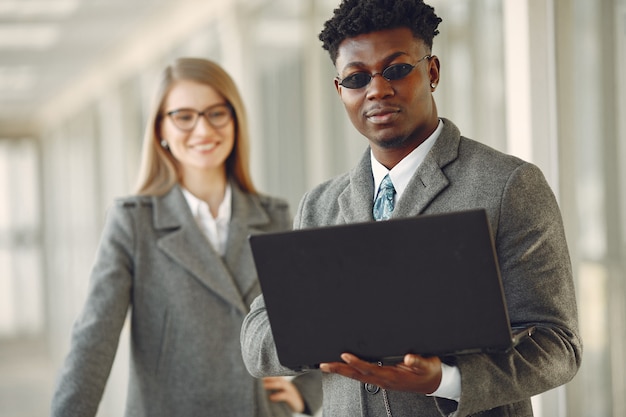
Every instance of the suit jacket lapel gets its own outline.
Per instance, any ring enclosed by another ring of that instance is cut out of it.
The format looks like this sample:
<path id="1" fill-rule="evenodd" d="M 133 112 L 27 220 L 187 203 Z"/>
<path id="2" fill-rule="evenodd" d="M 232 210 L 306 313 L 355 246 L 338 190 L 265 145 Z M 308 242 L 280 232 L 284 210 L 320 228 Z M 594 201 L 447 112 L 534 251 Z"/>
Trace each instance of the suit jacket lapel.
<path id="1" fill-rule="evenodd" d="M 449 184 L 449 179 L 443 171 L 443 168 L 458 157 L 458 149 L 460 141 L 460 133 L 455 125 L 447 119 L 442 119 L 444 123 L 443 129 L 438 139 L 419 167 L 410 181 L 402 197 L 397 203 L 394 211 L 391 217 L 405 217 L 420 215 L 428 206 Z"/>
<path id="2" fill-rule="evenodd" d="M 370 152 L 369 147 L 355 168 L 349 172 L 349 181 L 348 185 L 343 192 L 339 195 L 338 200 L 340 211 L 346 223 L 363 222 L 372 221 L 373 195 L 374 191 L 373 176 L 371 167 Z"/>
<path id="3" fill-rule="evenodd" d="M 207 288 L 243 312 L 247 310 L 237 287 L 228 269 L 217 252 L 213 248 L 197 226 L 179 187 L 175 186 L 169 193 L 162 197 L 154 197 L 154 223 L 156 229 L 166 232 L 157 242 L 157 246 L 175 262 L 190 273 Z"/>
<path id="4" fill-rule="evenodd" d="M 460 133 L 457 127 L 449 120 L 442 118 L 444 126 L 439 138 L 411 179 L 402 197 L 397 203 L 391 218 L 415 216 L 421 214 L 428 206 L 449 184 L 449 180 L 443 171 L 443 168 L 458 157 L 458 149 L 460 141 Z M 346 223 L 357 222 L 364 222 L 373 220 L 372 213 L 374 189 L 369 147 L 355 168 L 349 173 L 350 181 L 348 186 L 339 196 L 338 200 L 340 209 Z"/>

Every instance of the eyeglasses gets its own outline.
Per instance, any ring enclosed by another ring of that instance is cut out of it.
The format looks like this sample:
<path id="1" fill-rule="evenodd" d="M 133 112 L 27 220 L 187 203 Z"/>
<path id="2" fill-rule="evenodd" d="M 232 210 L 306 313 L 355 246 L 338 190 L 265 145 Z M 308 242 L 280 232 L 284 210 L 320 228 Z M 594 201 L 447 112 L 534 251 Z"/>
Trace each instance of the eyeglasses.
<path id="1" fill-rule="evenodd" d="M 394 64 L 387 67 L 380 73 L 375 73 L 371 74 L 366 72 L 356 72 L 342 79 L 337 78 L 339 85 L 349 89 L 359 89 L 368 85 L 374 76 L 379 74 L 388 81 L 393 81 L 402 79 L 409 75 L 412 70 L 422 61 L 425 59 L 430 59 L 431 55 L 426 55 L 417 61 L 415 65 L 404 63 Z"/>
<path id="2" fill-rule="evenodd" d="M 187 108 L 177 109 L 166 113 L 166 116 L 169 116 L 176 127 L 183 131 L 192 131 L 196 126 L 200 116 L 204 116 L 210 125 L 215 128 L 219 128 L 223 127 L 232 119 L 233 113 L 232 107 L 228 104 L 218 104 L 209 107 L 202 111 Z"/>

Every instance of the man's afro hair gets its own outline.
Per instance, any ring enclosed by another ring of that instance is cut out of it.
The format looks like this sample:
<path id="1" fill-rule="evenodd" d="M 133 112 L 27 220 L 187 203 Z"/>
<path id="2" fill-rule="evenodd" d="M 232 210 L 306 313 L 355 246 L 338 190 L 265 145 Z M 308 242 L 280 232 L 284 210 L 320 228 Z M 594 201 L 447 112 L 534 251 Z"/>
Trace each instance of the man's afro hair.
<path id="1" fill-rule="evenodd" d="M 426 4 L 421 0 L 344 0 L 335 11 L 333 17 L 326 22 L 319 36 L 323 44 L 323 48 L 329 52 L 331 60 L 335 63 L 338 53 L 339 44 L 345 39 L 376 31 L 406 27 L 410 29 L 415 37 L 424 41 L 427 46 L 432 49 L 433 38 L 440 32 L 436 29 L 442 20 L 435 14 L 434 8 Z"/>

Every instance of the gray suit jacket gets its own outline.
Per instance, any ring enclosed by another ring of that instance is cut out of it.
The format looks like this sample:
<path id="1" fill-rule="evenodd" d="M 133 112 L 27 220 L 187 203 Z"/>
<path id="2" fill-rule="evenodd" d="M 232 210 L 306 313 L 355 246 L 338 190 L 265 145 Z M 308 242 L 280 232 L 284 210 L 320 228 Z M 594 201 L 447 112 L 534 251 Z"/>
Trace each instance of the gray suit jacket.
<path id="1" fill-rule="evenodd" d="M 250 376 L 242 361 L 239 335 L 241 323 L 252 301 L 260 291 L 247 238 L 249 234 L 290 229 L 291 221 L 288 206 L 283 200 L 244 193 L 233 183 L 232 216 L 225 258 L 220 257 L 197 226 L 178 185 L 162 197 L 135 196 L 118 200 L 109 211 L 91 277 L 89 293 L 84 309 L 73 327 L 71 350 L 65 361 L 52 402 L 52 416 L 95 416 L 116 352 L 120 333 L 129 309 L 131 309 L 131 360 L 126 415 L 152 417 L 191 416 L 247 416 L 262 417 L 291 415 L 286 405 L 270 403 L 260 381 Z M 314 410 L 321 404 L 321 387 L 318 375 L 295 379 L 310 409 Z"/>
<path id="2" fill-rule="evenodd" d="M 411 180 L 401 199 L 397 203 L 391 218 L 478 208 L 486 208 L 494 235 L 511 322 L 515 325 L 535 324 L 538 331 L 510 352 L 501 354 L 471 354 L 450 358 L 460 369 L 462 394 L 459 402 L 411 393 L 389 391 L 389 401 L 393 417 L 408 416 L 434 417 L 479 415 L 485 417 L 532 416 L 530 397 L 565 383 L 576 374 L 581 358 L 581 344 L 578 334 L 576 303 L 570 261 L 559 209 L 551 189 L 538 168 L 517 158 L 503 154 L 472 140 L 462 137 L 453 122 L 444 119 L 444 131 Z M 374 220 L 372 214 L 374 186 L 368 149 L 355 169 L 315 188 L 303 197 L 295 221 L 295 229 Z M 359 382 L 335 375 L 325 374 L 323 378 L 324 397 L 323 414 L 329 417 L 386 416 L 382 393 L 369 394 Z M 278 364 L 263 300 L 260 296 L 253 304 L 242 328 L 242 343 L 245 363 L 254 376 L 291 372 Z"/>

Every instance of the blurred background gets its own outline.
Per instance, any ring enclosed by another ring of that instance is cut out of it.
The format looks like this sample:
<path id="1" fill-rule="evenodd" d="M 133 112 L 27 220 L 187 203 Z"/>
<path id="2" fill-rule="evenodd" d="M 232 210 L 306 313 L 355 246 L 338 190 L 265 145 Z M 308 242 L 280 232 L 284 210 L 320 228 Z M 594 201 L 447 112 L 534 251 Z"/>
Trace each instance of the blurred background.
<path id="1" fill-rule="evenodd" d="M 114 198 L 131 192 L 136 177 L 145 118 L 160 70 L 178 56 L 201 56 L 218 61 L 232 74 L 243 94 L 251 120 L 253 176 L 260 190 L 288 198 L 294 211 L 303 191 L 353 166 L 368 144 L 351 126 L 333 87 L 334 69 L 316 37 L 340 0 L 0 0 L 0 417 L 31 417 L 47 415 L 56 373 L 68 349 L 71 326 L 82 305 L 106 209 Z M 541 417 L 621 417 L 626 415 L 626 28 L 626 0 L 430 0 L 443 20 L 432 51 L 442 60 L 441 83 L 435 94 L 441 116 L 453 119 L 464 135 L 540 165 L 559 199 L 564 218 L 578 292 L 581 329 L 585 345 L 582 369 L 571 383 L 533 399 L 535 414 Z M 128 360 L 128 331 L 126 327 L 98 416 L 119 416 L 123 414 Z"/>

